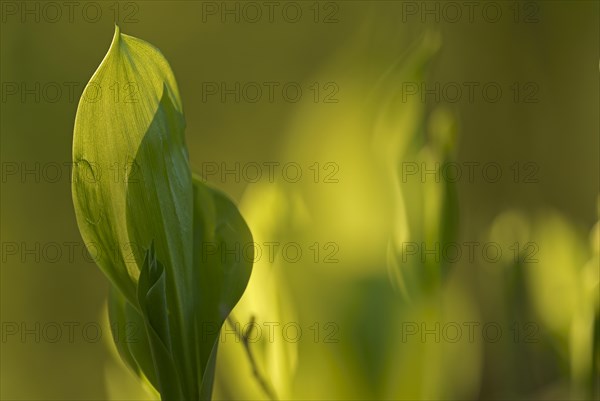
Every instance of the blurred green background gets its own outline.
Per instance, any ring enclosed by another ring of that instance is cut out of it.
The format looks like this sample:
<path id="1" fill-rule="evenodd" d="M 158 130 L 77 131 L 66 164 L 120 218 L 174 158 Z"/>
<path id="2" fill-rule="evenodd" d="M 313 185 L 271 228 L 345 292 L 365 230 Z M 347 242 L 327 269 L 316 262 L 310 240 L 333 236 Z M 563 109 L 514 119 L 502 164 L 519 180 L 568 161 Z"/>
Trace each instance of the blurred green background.
<path id="1" fill-rule="evenodd" d="M 138 399 L 151 397 L 115 356 L 105 314 L 107 281 L 83 250 L 73 211 L 69 175 L 73 124 L 79 96 L 109 47 L 116 18 L 123 32 L 146 40 L 161 49 L 176 74 L 186 114 L 187 139 L 192 167 L 199 173 L 218 165 L 219 172 L 205 177 L 237 201 L 259 245 L 272 241 L 300 244 L 304 257 L 292 264 L 279 252 L 272 262 L 266 256 L 256 263 L 248 291 L 233 315 L 243 324 L 253 315 L 264 331 L 254 348 L 262 372 L 282 399 L 598 399 L 599 331 L 598 309 L 599 79 L 599 3 L 594 1 L 474 2 L 473 15 L 463 3 L 425 2 L 377 1 L 277 2 L 270 19 L 267 3 L 178 1 L 75 2 L 71 15 L 65 2 L 2 2 L 0 75 L 2 94 L 0 119 L 2 176 L 1 207 L 1 314 L 0 397 L 9 400 L 62 400 Z M 230 335 L 221 343 L 215 398 L 264 399 L 242 348 Z M 501 244 L 505 256 L 495 264 L 477 254 L 472 262 L 463 256 L 455 263 L 407 257 L 405 245 L 476 242 Z M 429 176 L 401 176 L 408 163 L 450 162 L 460 165 L 498 163 L 503 174 L 499 182 L 488 182 L 476 168 L 473 183 L 464 176 L 453 186 Z M 205 91 L 215 85 L 236 84 L 278 82 L 272 103 L 265 93 L 256 103 Z M 264 170 L 258 183 L 244 175 L 244 166 L 267 163 L 298 163 L 304 176 L 294 183 L 276 167 L 273 181 Z M 437 324 L 478 322 L 475 340 L 450 341 Z M 406 94 L 410 85 L 423 83 L 430 89 L 440 84 L 440 97 Z M 490 321 L 504 330 L 498 342 L 482 339 L 481 327 Z M 496 103 L 486 101 L 480 89 L 489 82 L 502 88 L 502 97 Z M 286 101 L 280 90 L 288 82 L 303 88 L 299 102 Z M 292 321 L 304 333 L 297 342 L 284 339 L 281 328 Z M 533 246 L 536 262 L 529 263 L 521 248 L 516 263 L 509 247 L 516 242 L 522 247 Z M 442 335 L 405 335 L 414 322 Z M 240 164 L 240 180 L 231 174 L 221 178 L 222 162 L 230 169 Z M 268 342 L 266 322 L 278 322 L 274 340 Z M 461 97 L 453 102 L 452 82 L 464 89 Z M 465 83 L 475 83 L 474 99 L 470 101 Z M 257 8 L 263 15 L 252 23 Z M 456 8 L 463 16 L 454 23 Z M 335 250 L 334 263 L 325 259 Z M 234 14 L 220 14 L 227 6 Z"/>

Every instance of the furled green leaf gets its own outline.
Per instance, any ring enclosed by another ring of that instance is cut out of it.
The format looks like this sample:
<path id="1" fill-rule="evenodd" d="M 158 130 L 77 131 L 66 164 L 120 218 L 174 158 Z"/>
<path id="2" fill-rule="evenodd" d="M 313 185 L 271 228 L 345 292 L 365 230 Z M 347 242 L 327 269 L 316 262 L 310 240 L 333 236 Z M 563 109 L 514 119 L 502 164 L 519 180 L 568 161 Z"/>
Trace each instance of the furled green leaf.
<path id="1" fill-rule="evenodd" d="M 130 171 L 126 197 L 126 213 L 127 229 L 130 241 L 146 250 L 154 243 L 156 256 L 164 268 L 164 276 L 161 280 L 164 287 L 164 301 L 153 306 L 157 308 L 170 308 L 169 317 L 163 321 L 165 333 L 173 333 L 168 337 L 169 351 L 180 372 L 179 382 L 182 387 L 181 392 L 189 397 L 198 393 L 197 371 L 202 368 L 196 366 L 193 351 L 197 345 L 194 336 L 194 312 L 197 308 L 195 299 L 197 290 L 194 280 L 196 267 L 192 263 L 192 246 L 193 192 L 184 139 L 181 134 L 184 126 L 183 118 L 172 101 L 165 86 L 154 117 L 143 138 L 133 161 L 135 168 Z M 137 265 L 141 265 L 140 255 L 136 254 Z M 148 333 L 152 344 L 152 330 L 148 327 Z M 140 288 L 138 288 L 138 301 L 141 301 Z M 158 382 L 161 376 L 157 370 Z"/>
<path id="2" fill-rule="evenodd" d="M 223 194 L 192 177 L 184 137 L 185 122 L 176 83 L 169 65 L 157 49 L 142 40 L 122 34 L 117 27 L 110 49 L 85 90 L 78 107 L 74 136 L 73 198 L 78 224 L 84 240 L 96 249 L 97 263 L 113 283 L 110 301 L 110 321 L 122 325 L 139 325 L 141 338 L 134 342 L 116 345 L 121 357 L 137 374 L 146 379 L 168 400 L 211 399 L 214 377 L 218 337 L 224 321 L 242 295 L 251 274 L 253 251 L 251 233 L 234 204 Z"/>
<path id="3" fill-rule="evenodd" d="M 183 374 L 181 365 L 177 364 L 173 354 L 173 338 L 176 333 L 171 333 L 170 320 L 170 311 L 173 306 L 168 304 L 165 268 L 156 258 L 153 246 L 147 253 L 140 276 L 138 288 L 138 300 L 145 319 L 146 327 L 159 390 L 163 399 L 174 400 L 183 399 L 182 378 Z"/>
<path id="4" fill-rule="evenodd" d="M 149 237 L 155 239 L 158 259 L 181 268 L 191 267 L 192 184 L 183 138 L 184 123 L 181 103 L 174 76 L 166 60 L 156 48 L 141 40 L 121 33 L 117 26 L 109 51 L 86 87 L 78 106 L 74 130 L 72 187 L 75 210 L 80 231 L 86 243 L 91 244 L 98 264 L 116 286 L 132 304 L 136 305 L 136 284 L 144 252 L 132 253 L 132 250 L 147 249 Z M 140 212 L 131 226 L 137 227 L 135 234 L 145 232 L 145 236 L 131 235 L 126 224 L 128 188 L 132 184 L 136 192 L 152 194 L 154 198 L 145 203 L 133 206 Z M 139 164 L 139 152 L 145 153 L 142 161 L 151 160 L 153 164 Z M 141 144 L 152 142 L 155 147 Z"/>
<path id="5" fill-rule="evenodd" d="M 155 372 L 147 332 L 145 326 L 144 319 L 140 312 L 131 305 L 116 288 L 111 287 L 108 299 L 108 306 L 110 323 L 113 330 L 113 338 L 118 352 L 120 356 L 133 371 L 139 376 L 148 380 L 154 388 L 158 388 L 158 383 Z"/>

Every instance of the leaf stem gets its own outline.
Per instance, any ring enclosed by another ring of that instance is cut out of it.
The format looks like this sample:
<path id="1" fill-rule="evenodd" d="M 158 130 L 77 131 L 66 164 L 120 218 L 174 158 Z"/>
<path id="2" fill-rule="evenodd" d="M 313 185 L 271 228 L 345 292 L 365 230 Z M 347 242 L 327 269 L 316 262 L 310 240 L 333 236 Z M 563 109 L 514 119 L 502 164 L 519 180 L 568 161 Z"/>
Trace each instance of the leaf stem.
<path id="1" fill-rule="evenodd" d="M 249 339 L 255 322 L 255 316 L 251 316 L 248 326 L 245 332 L 239 329 L 237 323 L 233 318 L 231 313 L 227 318 L 227 321 L 232 328 L 236 331 L 236 335 L 241 339 L 246 353 L 252 368 L 252 372 L 259 385 L 268 398 L 274 401 L 276 401 L 277 397 L 274 391 L 260 372 L 253 353 L 250 347 L 250 343 Z"/>

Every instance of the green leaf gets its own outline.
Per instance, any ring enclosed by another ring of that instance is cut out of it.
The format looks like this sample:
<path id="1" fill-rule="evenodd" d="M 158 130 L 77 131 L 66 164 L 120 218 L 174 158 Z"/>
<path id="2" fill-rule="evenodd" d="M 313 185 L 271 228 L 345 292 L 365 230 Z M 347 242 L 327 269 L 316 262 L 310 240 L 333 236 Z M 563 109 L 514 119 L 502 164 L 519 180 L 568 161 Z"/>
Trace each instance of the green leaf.
<path id="1" fill-rule="evenodd" d="M 183 135 L 179 135 L 183 129 L 183 118 L 174 105 L 165 86 L 154 117 L 149 126 L 135 156 L 128 181 L 126 201 L 126 213 L 127 229 L 130 240 L 146 251 L 154 243 L 157 258 L 164 267 L 164 304 L 158 303 L 156 307 L 170 307 L 170 317 L 164 321 L 173 337 L 168 339 L 171 353 L 180 372 L 180 383 L 183 387 L 181 391 L 189 397 L 198 393 L 197 372 L 199 368 L 195 365 L 194 352 L 196 341 L 194 337 L 194 312 L 196 308 L 195 293 L 198 289 L 194 281 L 196 267 L 192 264 L 192 250 L 193 190 Z M 136 260 L 139 266 L 141 262 L 138 253 Z"/>
<path id="2" fill-rule="evenodd" d="M 113 283 L 133 305 L 137 304 L 135 287 L 144 254 L 132 255 L 131 249 L 147 249 L 149 237 L 155 239 L 158 258 L 168 264 L 191 268 L 192 185 L 184 141 L 184 123 L 181 102 L 174 76 L 166 60 L 156 48 L 142 40 L 120 33 L 117 26 L 109 51 L 86 87 L 79 103 L 74 127 L 72 187 L 74 206 L 80 231 L 85 242 L 92 245 L 97 262 Z M 131 225 L 137 228 L 131 237 L 126 223 L 128 188 L 132 184 L 136 193 L 150 193 L 155 198 L 134 207 L 139 211 Z M 151 142 L 159 147 L 142 146 Z M 150 159 L 154 164 L 139 164 Z M 140 157 L 140 152 L 146 152 L 145 157 Z"/>
<path id="3" fill-rule="evenodd" d="M 203 375 L 214 375 L 214 361 L 210 360 L 216 356 L 216 345 L 223 322 L 240 299 L 249 281 L 254 257 L 254 249 L 252 235 L 245 221 L 232 201 L 219 191 L 203 183 L 199 178 L 194 176 L 194 263 L 197 268 L 198 298 L 197 323 L 196 332 L 200 335 L 198 363 L 205 369 Z"/>
<path id="4" fill-rule="evenodd" d="M 163 399 L 174 400 L 183 399 L 182 376 L 181 365 L 178 364 L 173 355 L 173 340 L 170 325 L 170 313 L 172 305 L 168 305 L 166 277 L 164 266 L 156 260 L 155 251 L 153 245 L 147 253 L 140 277 L 138 288 L 138 300 L 143 313 L 159 390 Z"/>
<path id="5" fill-rule="evenodd" d="M 111 321 L 123 325 L 134 324 L 142 327 L 140 342 L 117 345 L 118 351 L 127 364 L 159 390 L 163 399 L 210 399 L 215 372 L 217 341 L 222 324 L 241 296 L 249 280 L 253 256 L 252 237 L 246 224 L 233 203 L 221 193 L 192 178 L 184 136 L 185 121 L 175 79 L 167 62 L 157 49 L 142 40 L 121 34 L 117 26 L 110 49 L 85 89 L 77 110 L 73 146 L 73 198 L 79 229 L 85 241 L 98 251 L 96 261 L 114 285 L 110 298 Z M 221 249 L 234 249 L 234 253 L 222 258 Z M 241 248 L 250 244 L 250 251 L 242 255 Z M 213 246 L 219 253 L 202 253 Z"/>

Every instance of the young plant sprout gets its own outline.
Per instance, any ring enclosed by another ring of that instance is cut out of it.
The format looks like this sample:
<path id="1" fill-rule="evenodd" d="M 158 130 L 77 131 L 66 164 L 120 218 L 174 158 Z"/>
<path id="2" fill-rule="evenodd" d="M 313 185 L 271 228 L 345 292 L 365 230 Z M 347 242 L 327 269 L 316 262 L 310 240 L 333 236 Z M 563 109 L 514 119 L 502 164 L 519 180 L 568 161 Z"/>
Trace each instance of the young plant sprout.
<path id="1" fill-rule="evenodd" d="M 115 341 L 122 359 L 141 377 L 152 385 L 164 400 L 206 400 L 211 398 L 219 333 L 222 325 L 243 293 L 250 277 L 253 257 L 238 258 L 230 253 L 219 251 L 252 242 L 251 232 L 234 204 L 222 193 L 206 185 L 191 172 L 184 135 L 185 122 L 181 99 L 172 70 L 160 51 L 145 41 L 123 34 L 117 26 L 109 51 L 86 87 L 79 103 L 75 123 L 73 145 L 72 195 L 79 229 L 87 245 L 95 247 L 96 262 L 110 281 L 109 312 L 111 323 L 135 325 L 139 334 L 137 342 Z M 122 96 L 114 96 L 114 88 L 119 88 Z"/>

